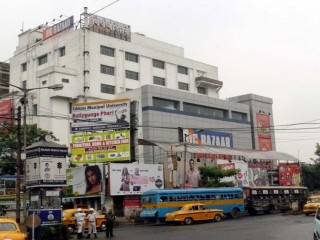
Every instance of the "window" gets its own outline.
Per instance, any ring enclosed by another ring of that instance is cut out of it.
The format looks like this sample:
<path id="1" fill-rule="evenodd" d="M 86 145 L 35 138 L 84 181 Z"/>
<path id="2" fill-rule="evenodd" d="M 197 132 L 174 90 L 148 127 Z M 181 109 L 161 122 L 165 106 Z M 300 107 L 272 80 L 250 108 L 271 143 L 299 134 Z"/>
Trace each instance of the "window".
<path id="1" fill-rule="evenodd" d="M 189 84 L 181 82 L 178 82 L 178 88 L 181 90 L 189 91 Z"/>
<path id="2" fill-rule="evenodd" d="M 243 113 L 232 111 L 232 119 L 237 120 L 243 121 L 247 120 L 247 114 L 245 113 Z"/>
<path id="3" fill-rule="evenodd" d="M 66 52 L 65 47 L 61 47 L 60 49 L 59 47 L 59 56 L 61 57 L 65 56 L 65 52 L 66 54 L 65 50 Z"/>
<path id="4" fill-rule="evenodd" d="M 62 82 L 65 83 L 69 83 L 69 79 L 62 78 Z"/>
<path id="5" fill-rule="evenodd" d="M 104 84 L 101 84 L 101 91 L 102 93 L 115 94 L 115 86 L 108 85 Z"/>
<path id="6" fill-rule="evenodd" d="M 205 96 L 206 92 L 206 88 L 204 87 L 197 87 L 197 90 L 199 94 L 204 94 Z"/>
<path id="7" fill-rule="evenodd" d="M 47 63 L 47 55 L 48 54 L 44 55 L 38 58 L 38 65 L 42 65 L 46 63 Z"/>
<path id="8" fill-rule="evenodd" d="M 42 85 L 46 85 L 47 84 L 47 80 L 43 80 L 42 83 Z"/>
<path id="9" fill-rule="evenodd" d="M 179 66 L 178 67 L 178 73 L 188 75 L 188 68 L 187 67 Z"/>
<path id="10" fill-rule="evenodd" d="M 101 69 L 100 67 L 101 73 L 109 75 L 114 75 L 114 67 L 109 66 L 105 65 L 101 65 Z"/>
<path id="11" fill-rule="evenodd" d="M 165 86 L 165 79 L 160 77 L 154 76 L 153 79 L 153 83 L 157 85 Z"/>
<path id="12" fill-rule="evenodd" d="M 177 101 L 165 99 L 159 98 L 153 98 L 153 106 L 156 107 L 163 108 L 171 110 L 179 110 L 179 102 Z"/>
<path id="13" fill-rule="evenodd" d="M 100 54 L 109 56 L 114 57 L 115 49 L 111 48 L 101 45 L 100 48 Z"/>
<path id="14" fill-rule="evenodd" d="M 25 80 L 23 81 L 22 82 L 22 88 L 25 89 L 27 88 L 27 81 Z"/>
<path id="15" fill-rule="evenodd" d="M 139 80 L 139 73 L 127 70 L 125 72 L 126 78 L 135 80 Z"/>
<path id="16" fill-rule="evenodd" d="M 33 115 L 36 116 L 38 115 L 37 106 L 37 104 L 34 104 L 33 107 Z"/>
<path id="17" fill-rule="evenodd" d="M 165 68 L 165 64 L 164 61 L 160 61 L 160 60 L 153 59 L 153 67 L 160 68 L 160 69 L 164 69 Z"/>
<path id="18" fill-rule="evenodd" d="M 134 62 L 138 63 L 139 57 L 137 54 L 133 54 L 133 53 L 126 52 L 125 55 L 125 60 Z"/>
<path id="19" fill-rule="evenodd" d="M 132 90 L 134 89 L 126 88 L 126 90 L 127 92 Z"/>
<path id="20" fill-rule="evenodd" d="M 210 107 L 193 104 L 187 103 L 183 103 L 183 109 L 186 113 L 187 112 L 199 115 L 205 115 L 211 117 L 221 118 L 226 119 L 228 111 L 223 109 L 213 108 Z"/>
<path id="21" fill-rule="evenodd" d="M 23 63 L 22 65 L 21 63 L 22 72 L 28 71 L 27 70 L 27 63 Z"/>

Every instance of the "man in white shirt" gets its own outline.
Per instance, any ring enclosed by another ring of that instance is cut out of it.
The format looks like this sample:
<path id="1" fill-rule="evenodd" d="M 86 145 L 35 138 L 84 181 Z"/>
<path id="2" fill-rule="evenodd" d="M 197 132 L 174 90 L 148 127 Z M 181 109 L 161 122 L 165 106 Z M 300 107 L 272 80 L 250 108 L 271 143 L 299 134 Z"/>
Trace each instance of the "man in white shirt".
<path id="1" fill-rule="evenodd" d="M 191 185 L 193 189 L 194 188 L 198 188 L 200 184 L 201 177 L 199 171 L 195 169 L 195 164 L 194 159 L 190 159 L 189 162 L 190 169 L 187 171 L 186 176 L 186 183 Z"/>
<path id="2" fill-rule="evenodd" d="M 93 208 L 90 208 L 89 214 L 87 215 L 88 219 L 88 226 L 89 226 L 87 239 L 90 239 L 91 232 L 92 233 L 94 234 L 94 238 L 98 238 L 97 234 L 96 223 L 96 213 L 95 213 Z"/>
<path id="3" fill-rule="evenodd" d="M 77 239 L 82 239 L 83 237 L 83 232 L 84 218 L 86 214 L 82 212 L 81 213 L 82 209 L 78 207 L 77 212 L 74 216 L 76 221 L 77 229 Z"/>

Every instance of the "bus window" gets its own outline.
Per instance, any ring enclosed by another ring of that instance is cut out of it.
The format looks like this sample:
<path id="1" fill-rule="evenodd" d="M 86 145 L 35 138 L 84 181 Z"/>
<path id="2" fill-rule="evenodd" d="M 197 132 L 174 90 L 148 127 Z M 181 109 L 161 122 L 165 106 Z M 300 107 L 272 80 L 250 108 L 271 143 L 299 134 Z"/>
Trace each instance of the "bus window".
<path id="1" fill-rule="evenodd" d="M 168 197 L 166 196 L 161 196 L 160 199 L 161 202 L 167 202 L 168 201 Z"/>
<path id="2" fill-rule="evenodd" d="M 172 201 L 176 201 L 176 198 L 174 196 L 170 196 L 169 199 L 170 203 Z"/>

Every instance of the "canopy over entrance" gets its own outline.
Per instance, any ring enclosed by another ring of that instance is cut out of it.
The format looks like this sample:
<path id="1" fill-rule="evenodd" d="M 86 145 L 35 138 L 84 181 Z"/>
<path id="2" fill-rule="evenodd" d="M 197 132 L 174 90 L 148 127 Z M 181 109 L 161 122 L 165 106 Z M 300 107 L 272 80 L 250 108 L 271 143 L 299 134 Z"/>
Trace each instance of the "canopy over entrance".
<path id="1" fill-rule="evenodd" d="M 281 152 L 275 151 L 263 151 L 244 149 L 229 148 L 216 146 L 206 145 L 201 145 L 188 143 L 162 142 L 149 141 L 141 139 L 139 139 L 139 145 L 143 145 L 156 146 L 160 147 L 163 150 L 169 152 L 173 152 L 177 153 L 187 151 L 188 153 L 201 154 L 201 153 L 221 155 L 231 155 L 245 158 L 247 160 L 253 159 L 274 160 L 280 160 L 298 162 L 299 159 L 289 154 Z"/>

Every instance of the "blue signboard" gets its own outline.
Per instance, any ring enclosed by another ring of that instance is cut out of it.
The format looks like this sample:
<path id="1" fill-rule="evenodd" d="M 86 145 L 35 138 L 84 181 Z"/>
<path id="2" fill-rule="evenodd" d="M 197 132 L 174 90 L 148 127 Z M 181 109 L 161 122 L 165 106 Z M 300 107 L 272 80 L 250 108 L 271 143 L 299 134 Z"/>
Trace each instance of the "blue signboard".
<path id="1" fill-rule="evenodd" d="M 62 220 L 62 210 L 60 209 L 29 209 L 28 212 L 28 216 L 33 214 L 34 213 L 40 217 L 41 221 L 41 225 L 56 225 L 61 224 Z"/>

